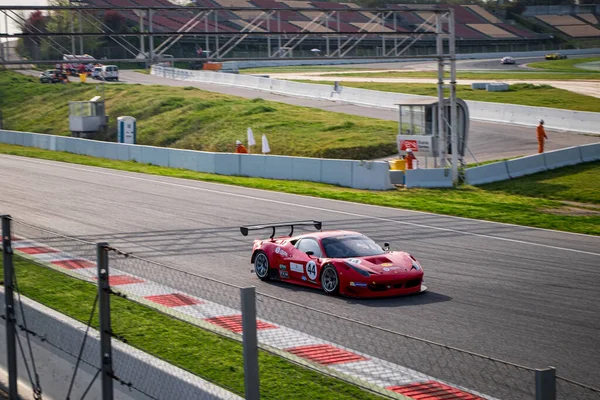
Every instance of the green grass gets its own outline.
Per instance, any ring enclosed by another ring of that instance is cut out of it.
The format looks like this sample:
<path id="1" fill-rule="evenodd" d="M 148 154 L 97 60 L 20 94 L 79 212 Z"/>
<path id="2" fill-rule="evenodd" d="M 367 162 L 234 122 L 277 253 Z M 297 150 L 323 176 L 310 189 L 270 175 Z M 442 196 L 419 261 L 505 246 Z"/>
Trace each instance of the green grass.
<path id="1" fill-rule="evenodd" d="M 544 80 L 596 80 L 600 79 L 600 74 L 591 71 L 575 73 L 573 72 L 545 72 L 533 71 L 529 72 L 497 71 L 492 72 L 457 72 L 457 79 L 473 80 L 486 79 L 495 81 L 504 79 L 507 80 L 521 80 L 525 81 Z M 353 77 L 390 78 L 437 78 L 437 72 L 425 72 L 390 72 L 372 73 L 324 74 L 323 76 L 332 76 L 343 78 L 344 76 Z M 449 78 L 449 74 L 445 77 Z"/>
<path id="2" fill-rule="evenodd" d="M 60 152 L 0 144 L 0 153 L 116 169 L 158 175 L 206 181 L 332 199 L 428 212 L 572 232 L 600 235 L 600 214 L 588 215 L 572 215 L 567 212 L 567 205 L 562 201 L 574 201 L 596 205 L 600 204 L 600 179 L 600 162 L 583 164 L 481 187 L 463 186 L 453 189 L 401 189 L 379 192 L 353 189 L 318 183 L 226 176 L 140 164 L 133 162 L 108 160 Z M 516 186 L 522 188 L 521 192 L 514 192 Z M 553 188 L 543 192 L 539 187 Z"/>
<path id="3" fill-rule="evenodd" d="M 343 77 L 398 78 L 426 78 L 433 79 L 437 78 L 437 72 L 433 71 L 400 71 L 378 72 L 371 72 L 373 69 L 352 68 L 347 66 L 338 68 L 313 66 L 312 68 L 306 67 L 279 67 L 259 69 L 243 70 L 239 73 L 250 74 L 296 73 L 301 74 L 307 72 L 324 72 L 323 76 L 343 79 Z M 491 72 L 487 71 L 457 71 L 457 79 L 465 79 L 472 80 L 485 79 L 496 80 L 500 79 L 513 80 L 595 80 L 600 79 L 600 74 L 593 71 L 586 71 L 578 69 L 571 71 L 538 71 L 534 70 L 528 71 L 500 70 Z M 360 71 L 355 73 L 340 73 L 345 70 Z M 386 69 L 385 64 L 382 64 L 381 70 Z"/>
<path id="4" fill-rule="evenodd" d="M 600 71 L 597 72 L 593 71 L 584 70 L 576 67 L 577 64 L 581 64 L 589 62 L 596 62 L 600 61 L 600 57 L 593 57 L 589 58 L 577 58 L 562 60 L 551 60 L 533 63 L 529 63 L 528 66 L 533 68 L 546 70 L 554 72 L 562 72 L 586 75 L 595 75 L 596 79 L 600 79 Z"/>
<path id="5" fill-rule="evenodd" d="M 118 116 L 130 115 L 138 119 L 138 144 L 222 152 L 235 150 L 235 139 L 246 141 L 247 128 L 251 126 L 260 143 L 261 134 L 267 134 L 272 154 L 351 159 L 372 159 L 387 156 L 394 153 L 397 130 L 397 122 L 330 112 L 308 107 L 301 107 L 266 101 L 260 98 L 246 99 L 203 91 L 190 86 L 180 87 L 110 84 L 105 86 L 111 134 L 116 138 L 116 120 Z M 0 71 L 0 109 L 2 109 L 5 129 L 63 135 L 69 134 L 68 121 L 68 100 L 88 100 L 102 93 L 92 84 L 73 83 L 66 85 L 40 84 L 35 78 L 8 71 Z M 260 146 L 253 151 L 260 152 Z"/>
<path id="6" fill-rule="evenodd" d="M 128 344 L 193 373 L 240 395 L 244 394 L 244 375 L 242 346 L 240 342 L 224 337 L 171 317 L 145 306 L 113 295 L 111 299 L 112 326 L 114 334 L 125 339 Z M 259 366 L 261 377 L 260 393 L 262 399 L 377 399 L 381 397 L 339 380 L 302 367 L 270 353 L 259 351 Z M 74 278 L 34 263 L 16 255 L 14 263 L 19 289 L 23 295 L 86 324 L 97 290 L 95 285 Z M 92 325 L 97 329 L 99 325 L 96 312 Z"/>
<path id="7" fill-rule="evenodd" d="M 555 108 L 581 111 L 600 112 L 600 98 L 580 94 L 546 85 L 536 85 L 524 83 L 510 85 L 510 89 L 505 92 L 488 92 L 484 90 L 474 90 L 468 85 L 457 85 L 457 97 L 466 100 L 515 104 L 530 106 Z M 347 82 L 341 81 L 342 86 L 401 93 L 430 96 L 437 96 L 437 89 L 435 84 L 417 83 L 389 83 L 367 82 Z M 333 85 L 333 82 L 312 82 L 313 83 Z"/>

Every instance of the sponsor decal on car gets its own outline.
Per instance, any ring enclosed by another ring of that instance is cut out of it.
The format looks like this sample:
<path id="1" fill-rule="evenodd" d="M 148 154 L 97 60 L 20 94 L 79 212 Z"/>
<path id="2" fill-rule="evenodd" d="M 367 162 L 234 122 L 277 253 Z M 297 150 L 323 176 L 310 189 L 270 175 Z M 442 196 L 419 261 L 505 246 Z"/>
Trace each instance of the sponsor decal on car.
<path id="1" fill-rule="evenodd" d="M 367 283 L 359 282 L 350 282 L 350 286 L 357 287 L 367 287 Z"/>
<path id="2" fill-rule="evenodd" d="M 394 270 L 398 270 L 402 268 L 399 267 L 392 267 L 388 268 L 383 268 L 384 271 L 387 272 Z"/>
<path id="3" fill-rule="evenodd" d="M 302 264 L 291 262 L 290 264 L 290 268 L 292 272 L 302 273 L 303 275 L 304 271 L 304 267 Z"/>
<path id="4" fill-rule="evenodd" d="M 303 281 L 307 281 L 307 277 L 306 276 L 302 276 L 301 278 Z"/>
<path id="5" fill-rule="evenodd" d="M 307 273 L 309 279 L 313 281 L 316 280 L 317 276 L 317 267 L 315 262 L 313 261 L 309 261 L 306 265 L 306 275 Z"/>
<path id="6" fill-rule="evenodd" d="M 284 279 L 288 279 L 289 277 L 289 275 L 287 271 L 279 271 L 280 278 Z"/>
<path id="7" fill-rule="evenodd" d="M 282 264 L 280 264 L 279 267 L 280 270 L 285 270 L 287 269 L 286 265 Z"/>
<path id="8" fill-rule="evenodd" d="M 394 265 L 391 263 L 382 263 L 381 266 L 384 267 L 390 267 Z"/>
<path id="9" fill-rule="evenodd" d="M 361 260 L 359 259 L 354 258 L 350 258 L 346 260 L 348 262 L 354 264 L 361 264 Z"/>
<path id="10" fill-rule="evenodd" d="M 287 252 L 279 247 L 278 246 L 275 250 L 275 253 L 278 254 L 283 257 L 287 257 L 289 256 Z"/>

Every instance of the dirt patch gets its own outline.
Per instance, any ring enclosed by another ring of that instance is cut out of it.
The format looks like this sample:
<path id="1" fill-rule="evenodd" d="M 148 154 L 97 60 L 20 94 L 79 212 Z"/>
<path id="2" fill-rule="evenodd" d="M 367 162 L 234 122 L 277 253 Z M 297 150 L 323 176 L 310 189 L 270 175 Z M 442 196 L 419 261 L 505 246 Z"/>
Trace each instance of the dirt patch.
<path id="1" fill-rule="evenodd" d="M 585 203 L 581 203 L 569 201 L 563 201 L 564 206 L 559 208 L 545 209 L 544 212 L 546 213 L 558 215 L 587 216 L 600 216 L 600 205 Z"/>

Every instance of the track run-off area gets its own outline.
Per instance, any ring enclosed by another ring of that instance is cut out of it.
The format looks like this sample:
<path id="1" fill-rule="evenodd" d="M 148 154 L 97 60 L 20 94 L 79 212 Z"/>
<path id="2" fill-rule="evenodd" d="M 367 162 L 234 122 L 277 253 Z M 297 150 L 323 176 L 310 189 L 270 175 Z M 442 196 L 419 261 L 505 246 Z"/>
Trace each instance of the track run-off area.
<path id="1" fill-rule="evenodd" d="M 154 85 L 163 85 L 181 87 L 195 87 L 203 90 L 252 99 L 257 98 L 299 106 L 315 108 L 337 113 L 361 116 L 391 121 L 398 121 L 398 112 L 394 110 L 355 105 L 340 102 L 288 96 L 258 91 L 252 89 L 199 82 L 181 81 L 144 74 L 138 72 L 123 70 L 120 78 L 120 82 L 131 84 Z M 470 153 L 465 156 L 465 162 L 470 163 L 517 157 L 537 153 L 537 143 L 535 133 L 535 127 L 530 127 L 481 121 L 470 120 L 470 126 L 468 144 Z M 546 142 L 547 151 L 586 144 L 600 142 L 600 135 L 590 135 L 546 129 L 549 138 Z M 538 117 L 532 115 L 533 124 L 537 123 Z"/>
<path id="2" fill-rule="evenodd" d="M 12 156 L 0 155 L 0 168 L 6 176 L 0 199 L 0 211 L 26 223 L 91 241 L 104 241 L 143 258 L 240 286 L 257 286 L 257 291 L 313 308 L 406 334 L 534 368 L 555 366 L 559 375 L 596 387 L 600 385 L 596 366 L 600 364 L 600 309 L 600 241 L 598 237 L 322 199 L 181 179 L 154 176 Z M 361 300 L 327 296 L 320 292 L 278 283 L 263 283 L 251 272 L 250 253 L 253 237 L 242 237 L 238 229 L 240 225 L 308 219 L 322 220 L 326 229 L 347 229 L 360 231 L 380 243 L 389 242 L 393 250 L 406 250 L 419 259 L 424 267 L 427 292 L 418 296 L 373 300 Z M 337 328 L 326 324 L 313 325 L 313 336 L 328 335 Z M 293 326 L 301 316 L 290 313 L 282 323 Z M 365 348 L 358 338 L 344 344 L 358 350 Z M 394 352 L 394 343 L 389 343 L 389 351 Z"/>

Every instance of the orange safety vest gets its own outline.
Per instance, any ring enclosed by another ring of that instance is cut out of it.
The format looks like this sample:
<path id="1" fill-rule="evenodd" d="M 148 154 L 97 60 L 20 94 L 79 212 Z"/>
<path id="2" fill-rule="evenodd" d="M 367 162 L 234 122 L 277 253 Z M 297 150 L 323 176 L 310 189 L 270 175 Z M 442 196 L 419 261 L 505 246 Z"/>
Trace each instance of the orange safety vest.
<path id="1" fill-rule="evenodd" d="M 248 151 L 244 145 L 240 144 L 241 145 L 237 145 L 236 149 L 236 153 L 248 153 Z"/>

